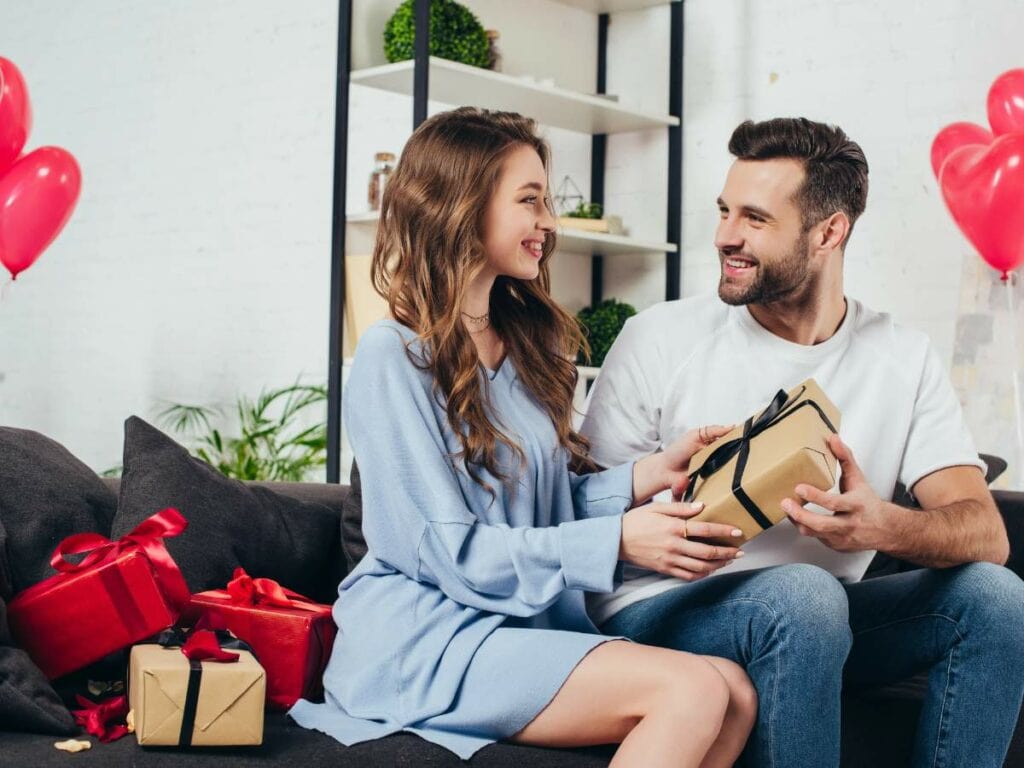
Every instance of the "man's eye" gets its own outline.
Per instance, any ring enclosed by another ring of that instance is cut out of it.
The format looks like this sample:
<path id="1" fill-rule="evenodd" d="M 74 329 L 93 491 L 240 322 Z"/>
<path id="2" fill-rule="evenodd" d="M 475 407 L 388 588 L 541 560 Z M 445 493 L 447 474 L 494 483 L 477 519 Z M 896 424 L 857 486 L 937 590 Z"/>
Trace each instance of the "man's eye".
<path id="1" fill-rule="evenodd" d="M 748 218 L 752 221 L 756 223 L 764 223 L 765 219 L 755 214 L 749 214 Z"/>

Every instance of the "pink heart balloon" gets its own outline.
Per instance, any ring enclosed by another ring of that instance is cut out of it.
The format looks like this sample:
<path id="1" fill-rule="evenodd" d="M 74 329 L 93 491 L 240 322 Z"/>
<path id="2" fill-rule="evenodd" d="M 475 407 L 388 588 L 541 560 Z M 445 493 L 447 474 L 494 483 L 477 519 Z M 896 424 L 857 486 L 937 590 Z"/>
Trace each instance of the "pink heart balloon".
<path id="1" fill-rule="evenodd" d="M 18 68 L 8 59 L 0 57 L 0 174 L 10 167 L 21 153 L 31 129 L 32 114 L 25 82 Z"/>
<path id="2" fill-rule="evenodd" d="M 1024 69 L 1013 69 L 1002 74 L 994 81 L 988 93 L 987 104 L 988 120 L 994 134 L 999 135 L 1016 132 L 1024 132 Z"/>
<path id="3" fill-rule="evenodd" d="M 993 139 L 992 133 L 984 127 L 968 122 L 955 122 L 945 127 L 939 131 L 932 143 L 930 160 L 934 175 L 938 179 L 940 175 L 942 164 L 953 151 L 963 146 L 974 145 L 989 145 Z"/>
<path id="4" fill-rule="evenodd" d="M 1024 262 L 1024 178 L 1024 132 L 997 137 L 990 146 L 965 146 L 953 151 L 942 166 L 939 182 L 946 203 L 955 221 L 983 258 L 1007 279 L 1008 273 Z"/>
<path id="5" fill-rule="evenodd" d="M 71 154 L 58 147 L 41 147 L 27 154 L 15 162 L 0 179 L 0 263 L 6 267 L 13 278 L 32 265 L 62 230 L 74 208 L 80 192 L 81 176 L 79 166 Z"/>

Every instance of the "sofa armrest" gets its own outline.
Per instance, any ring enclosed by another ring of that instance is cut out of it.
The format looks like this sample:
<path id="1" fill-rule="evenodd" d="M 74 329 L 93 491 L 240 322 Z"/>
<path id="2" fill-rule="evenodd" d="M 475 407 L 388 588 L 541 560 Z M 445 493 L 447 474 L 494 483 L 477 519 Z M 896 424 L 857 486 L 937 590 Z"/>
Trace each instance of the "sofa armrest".
<path id="1" fill-rule="evenodd" d="M 995 490 L 993 496 L 1003 517 L 1006 526 L 1010 547 L 1010 557 L 1006 565 L 1018 575 L 1024 578 L 1024 492 Z"/>

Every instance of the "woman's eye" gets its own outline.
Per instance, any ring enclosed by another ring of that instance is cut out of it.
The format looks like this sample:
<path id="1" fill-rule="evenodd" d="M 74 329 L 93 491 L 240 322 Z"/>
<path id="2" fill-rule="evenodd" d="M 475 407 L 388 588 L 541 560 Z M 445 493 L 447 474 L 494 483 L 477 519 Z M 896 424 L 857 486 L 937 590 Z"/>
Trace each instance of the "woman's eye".
<path id="1" fill-rule="evenodd" d="M 525 198 L 520 202 L 531 204 L 531 205 L 536 203 L 537 197 L 535 196 L 529 196 Z"/>

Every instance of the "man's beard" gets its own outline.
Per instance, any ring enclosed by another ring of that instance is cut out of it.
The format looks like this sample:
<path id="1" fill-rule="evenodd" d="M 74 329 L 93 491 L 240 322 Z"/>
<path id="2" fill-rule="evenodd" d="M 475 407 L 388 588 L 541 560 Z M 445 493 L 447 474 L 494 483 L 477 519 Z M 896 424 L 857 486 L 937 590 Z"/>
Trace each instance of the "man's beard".
<path id="1" fill-rule="evenodd" d="M 780 300 L 791 294 L 806 283 L 809 272 L 808 246 L 809 238 L 808 233 L 799 236 L 793 246 L 783 258 L 767 263 L 759 259 L 753 269 L 757 270 L 757 274 L 753 282 L 745 286 L 728 282 L 726 276 L 722 274 L 718 290 L 720 298 L 724 303 L 735 306 L 750 304 L 764 304 Z M 726 259 L 726 255 L 720 252 L 720 259 Z M 739 258 L 743 258 L 743 254 L 734 254 Z"/>

